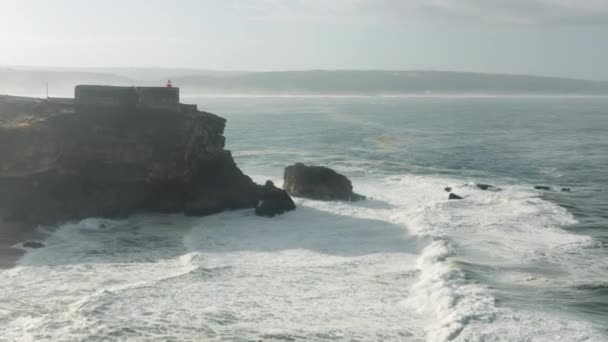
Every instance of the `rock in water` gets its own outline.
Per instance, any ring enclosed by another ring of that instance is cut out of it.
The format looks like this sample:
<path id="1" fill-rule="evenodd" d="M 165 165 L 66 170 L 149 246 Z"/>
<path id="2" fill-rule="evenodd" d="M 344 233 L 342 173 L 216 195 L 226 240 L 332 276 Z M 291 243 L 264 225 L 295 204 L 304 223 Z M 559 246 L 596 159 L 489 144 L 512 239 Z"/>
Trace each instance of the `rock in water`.
<path id="1" fill-rule="evenodd" d="M 480 189 L 486 191 L 484 190 L 494 191 L 498 191 L 501 189 L 492 185 L 486 184 L 479 184 L 479 183 L 475 185 Z"/>
<path id="2" fill-rule="evenodd" d="M 453 193 L 450 193 L 448 199 L 451 200 L 461 200 L 464 198 Z"/>
<path id="3" fill-rule="evenodd" d="M 44 246 L 45 245 L 39 242 L 32 241 L 28 241 L 24 243 L 23 242 L 23 247 L 28 248 L 35 248 L 33 249 L 43 248 Z"/>
<path id="4" fill-rule="evenodd" d="M 551 191 L 552 189 L 548 186 L 534 186 L 534 189 L 547 191 Z"/>
<path id="5" fill-rule="evenodd" d="M 301 163 L 296 164 L 286 167 L 284 171 L 284 183 L 283 188 L 292 196 L 328 201 L 335 200 L 353 201 L 365 199 L 365 196 L 354 193 L 351 181 L 345 176 L 329 168 L 320 166 L 307 166 Z"/>
<path id="6" fill-rule="evenodd" d="M 569 187 L 565 187 L 560 190 L 563 192 L 571 192 L 571 189 Z"/>
<path id="7" fill-rule="evenodd" d="M 82 108 L 75 104 L 73 99 L 37 99 L 0 96 L 0 204 L 0 216 L 6 219 L 34 224 L 46 224 L 89 217 L 123 217 L 138 211 L 163 212 L 183 212 L 196 215 L 204 215 L 235 208 L 254 208 L 260 197 L 260 187 L 238 169 L 229 151 L 224 149 L 224 127 L 227 120 L 213 114 L 199 111 L 193 106 L 181 105 L 184 110 L 96 106 Z"/>
<path id="8" fill-rule="evenodd" d="M 449 192 L 453 191 L 452 190 L 452 188 L 450 187 L 446 187 L 445 186 L 444 191 Z"/>
<path id="9" fill-rule="evenodd" d="M 255 214 L 259 216 L 271 217 L 282 214 L 288 211 L 295 210 L 296 208 L 295 204 L 286 191 L 278 188 L 269 180 L 261 189 L 262 194 L 261 199 L 255 209 Z"/>

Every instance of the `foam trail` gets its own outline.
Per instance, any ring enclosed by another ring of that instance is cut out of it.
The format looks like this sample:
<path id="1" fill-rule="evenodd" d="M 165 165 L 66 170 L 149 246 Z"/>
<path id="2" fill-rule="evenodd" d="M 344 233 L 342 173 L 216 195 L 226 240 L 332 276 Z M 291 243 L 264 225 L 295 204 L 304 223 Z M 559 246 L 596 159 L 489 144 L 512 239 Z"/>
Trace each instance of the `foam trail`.
<path id="1" fill-rule="evenodd" d="M 494 304 L 494 299 L 484 288 L 469 284 L 463 271 L 451 265 L 448 258 L 452 253 L 446 241 L 435 241 L 426 248 L 417 262 L 417 266 L 420 271 L 419 280 L 412 287 L 412 296 L 406 301 L 408 305 L 431 318 L 427 331 L 427 341 L 450 341 L 457 337 L 466 326 L 473 320 L 480 322 L 490 323 L 495 319 L 496 311 Z"/>

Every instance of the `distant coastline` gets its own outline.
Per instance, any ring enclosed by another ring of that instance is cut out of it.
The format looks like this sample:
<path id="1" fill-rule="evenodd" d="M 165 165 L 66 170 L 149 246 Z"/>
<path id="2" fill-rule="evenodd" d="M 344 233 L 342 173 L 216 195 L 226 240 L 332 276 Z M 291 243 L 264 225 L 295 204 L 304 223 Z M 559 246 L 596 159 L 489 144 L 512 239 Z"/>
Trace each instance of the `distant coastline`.
<path id="1" fill-rule="evenodd" d="M 158 86 L 170 79 L 183 90 L 185 96 L 236 96 L 329 97 L 377 96 L 384 97 L 487 97 L 506 96 L 510 97 L 527 96 L 608 96 L 608 81 L 595 81 L 566 78 L 507 74 L 491 74 L 467 72 L 417 70 L 408 71 L 362 70 L 325 70 L 264 72 L 187 70 L 177 69 L 119 69 L 45 69 L 0 67 L 0 94 L 10 94 L 30 96 L 46 96 L 47 83 L 50 97 L 62 97 L 70 94 L 76 84 L 94 84 L 124 86 L 138 85 L 149 86 Z"/>
<path id="2" fill-rule="evenodd" d="M 574 99 L 579 98 L 603 98 L 608 97 L 608 94 L 552 94 L 516 93 L 512 94 L 472 93 L 436 93 L 426 94 L 422 93 L 402 94 L 326 94 L 320 93 L 316 94 L 312 93 L 222 93 L 184 93 L 181 98 L 305 98 L 333 98 L 337 99 L 344 98 L 401 98 L 399 99 L 410 98 L 414 99 L 421 98 L 437 98 L 456 99 L 460 98 L 467 99 L 480 99 L 487 98 L 491 99 L 498 98 L 570 98 Z"/>

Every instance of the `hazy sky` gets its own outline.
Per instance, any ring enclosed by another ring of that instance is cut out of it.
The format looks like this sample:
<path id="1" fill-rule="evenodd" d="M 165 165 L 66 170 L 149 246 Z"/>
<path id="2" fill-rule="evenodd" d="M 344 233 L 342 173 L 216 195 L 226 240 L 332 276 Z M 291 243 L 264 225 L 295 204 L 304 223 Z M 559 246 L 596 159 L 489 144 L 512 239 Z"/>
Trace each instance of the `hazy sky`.
<path id="1" fill-rule="evenodd" d="M 426 69 L 554 75 L 608 80 L 608 0 L 248 0 L 0 0 L 0 65 L 86 66 L 149 66 L 243 70 L 329 69 Z"/>

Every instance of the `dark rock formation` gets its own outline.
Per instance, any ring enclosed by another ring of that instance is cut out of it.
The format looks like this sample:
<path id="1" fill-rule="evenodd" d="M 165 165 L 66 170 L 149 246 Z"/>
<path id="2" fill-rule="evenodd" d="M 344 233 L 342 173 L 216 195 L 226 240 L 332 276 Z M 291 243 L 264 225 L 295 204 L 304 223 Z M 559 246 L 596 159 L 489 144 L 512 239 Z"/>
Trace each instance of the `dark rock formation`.
<path id="1" fill-rule="evenodd" d="M 565 187 L 560 190 L 563 192 L 571 192 L 571 191 L 570 187 Z"/>
<path id="2" fill-rule="evenodd" d="M 548 186 L 534 186 L 534 189 L 538 190 L 551 191 L 552 189 Z"/>
<path id="3" fill-rule="evenodd" d="M 213 114 L 194 110 L 189 111 L 143 110 L 120 108 L 92 107 L 76 109 L 72 99 L 37 99 L 0 96 L 0 216 L 5 219 L 35 224 L 54 223 L 66 220 L 90 217 L 123 217 L 137 211 L 168 212 L 182 212 L 195 215 L 206 215 L 227 209 L 254 208 L 261 196 L 260 187 L 238 169 L 229 151 L 225 150 L 223 132 L 226 120 Z"/>
<path id="4" fill-rule="evenodd" d="M 478 184 L 480 183 L 476 184 L 476 187 L 480 189 L 486 191 L 484 190 L 494 191 L 498 191 L 501 189 L 492 185 L 486 184 Z"/>
<path id="5" fill-rule="evenodd" d="M 353 201 L 365 199 L 364 196 L 354 193 L 351 181 L 345 176 L 327 167 L 315 166 L 307 166 L 301 163 L 296 164 L 286 167 L 284 171 L 284 183 L 283 188 L 292 196 L 308 198 L 327 201 L 336 200 Z"/>
<path id="6" fill-rule="evenodd" d="M 293 201 L 286 191 L 278 188 L 269 180 L 261 189 L 261 199 L 255 209 L 255 214 L 259 216 L 271 217 L 282 214 L 288 211 L 295 210 L 296 207 Z"/>
<path id="7" fill-rule="evenodd" d="M 453 193 L 450 193 L 448 199 L 451 200 L 461 200 L 464 198 Z"/>
<path id="8" fill-rule="evenodd" d="M 39 242 L 32 241 L 28 241 L 24 243 L 23 242 L 23 247 L 27 248 L 31 248 L 36 249 L 41 248 L 45 247 L 43 246 L 45 245 Z"/>
<path id="9" fill-rule="evenodd" d="M 444 190 L 446 192 L 451 192 L 452 190 L 452 188 L 450 187 L 445 187 Z"/>

